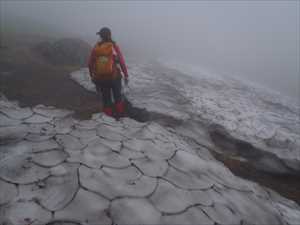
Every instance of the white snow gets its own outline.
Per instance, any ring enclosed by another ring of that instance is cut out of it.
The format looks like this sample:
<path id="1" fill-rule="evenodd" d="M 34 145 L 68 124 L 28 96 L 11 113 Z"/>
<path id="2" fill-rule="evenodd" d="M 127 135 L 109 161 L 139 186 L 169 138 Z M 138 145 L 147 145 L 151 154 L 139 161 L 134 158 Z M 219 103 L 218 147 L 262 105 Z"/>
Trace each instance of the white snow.
<path id="1" fill-rule="evenodd" d="M 185 65 L 175 62 L 164 62 L 170 69 L 165 67 L 161 68 L 156 65 L 147 64 L 139 65 L 134 64 L 130 66 L 129 72 L 130 76 L 130 84 L 126 95 L 135 106 L 146 109 L 151 112 L 156 112 L 171 116 L 178 119 L 187 120 L 193 115 L 197 115 L 208 124 L 219 124 L 238 138 L 246 140 L 271 152 L 284 159 L 296 159 L 300 162 L 300 107 L 299 103 L 277 93 L 230 77 L 225 78 L 211 73 L 204 69 L 190 65 Z M 90 81 L 87 69 L 82 69 L 71 74 L 73 79 L 89 90 L 94 91 L 94 86 Z"/>
<path id="2" fill-rule="evenodd" d="M 0 224 L 46 224 L 55 221 L 59 224 L 98 224 L 102 222 L 106 224 L 193 224 L 197 223 L 214 224 L 297 224 L 300 219 L 300 207 L 296 203 L 281 196 L 269 189 L 236 176 L 221 163 L 214 159 L 210 152 L 215 146 L 209 136 L 208 126 L 218 124 L 223 125 L 231 134 L 243 137 L 250 143 L 261 145 L 263 150 L 278 155 L 281 160 L 294 159 L 292 166 L 295 170 L 299 169 L 299 133 L 297 129 L 297 107 L 273 98 L 267 93 L 234 80 L 208 77 L 208 73 L 199 80 L 185 75 L 176 70 L 163 67 L 159 65 L 130 65 L 130 85 L 127 94 L 130 101 L 137 107 L 146 107 L 149 112 L 154 112 L 167 118 L 181 121 L 180 125 L 172 127 L 161 125 L 154 121 L 140 123 L 128 118 L 124 118 L 118 121 L 99 113 L 93 115 L 91 120 L 79 121 L 72 118 L 68 111 L 42 106 L 32 109 L 19 107 L 17 103 L 9 101 L 2 96 L 0 100 L 0 115 L 4 122 L 0 123 Z M 89 79 L 87 69 L 82 69 L 71 74 L 72 78 L 93 92 L 95 88 Z"/>
<path id="3" fill-rule="evenodd" d="M 186 66 L 176 62 L 165 62 L 164 64 L 169 67 L 177 70 L 193 78 L 193 82 L 182 82 L 180 90 L 186 97 L 190 99 L 197 114 L 210 123 L 220 124 L 237 136 L 258 145 L 267 143 L 266 149 L 276 154 L 280 157 L 290 159 L 298 159 L 300 162 L 300 146 L 298 140 L 300 140 L 300 103 L 288 97 L 281 95 L 277 92 L 261 87 L 252 83 L 247 83 L 232 77 L 225 77 L 219 76 L 201 68 L 190 65 Z"/>

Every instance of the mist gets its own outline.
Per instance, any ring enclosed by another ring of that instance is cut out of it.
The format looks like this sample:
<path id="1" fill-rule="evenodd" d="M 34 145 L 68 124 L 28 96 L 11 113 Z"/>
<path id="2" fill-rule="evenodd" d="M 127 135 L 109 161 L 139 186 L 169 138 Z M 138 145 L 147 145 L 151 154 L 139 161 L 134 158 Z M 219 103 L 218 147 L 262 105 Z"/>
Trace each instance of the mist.
<path id="1" fill-rule="evenodd" d="M 144 59 L 170 60 L 202 67 L 208 68 L 218 74 L 226 76 L 228 75 L 251 81 L 280 92 L 291 97 L 299 99 L 300 93 L 299 89 L 300 83 L 299 53 L 300 1 L 214 1 L 210 2 L 202 1 L 174 1 L 144 1 L 140 2 L 130 1 L 114 1 L 110 2 L 100 1 L 58 1 L 1 1 L 1 37 L 6 32 L 13 32 L 17 33 L 30 32 L 42 35 L 50 35 L 60 37 L 78 37 L 85 40 L 93 45 L 97 40 L 96 32 L 103 26 L 107 26 L 111 28 L 114 40 L 120 45 L 126 57 Z"/>

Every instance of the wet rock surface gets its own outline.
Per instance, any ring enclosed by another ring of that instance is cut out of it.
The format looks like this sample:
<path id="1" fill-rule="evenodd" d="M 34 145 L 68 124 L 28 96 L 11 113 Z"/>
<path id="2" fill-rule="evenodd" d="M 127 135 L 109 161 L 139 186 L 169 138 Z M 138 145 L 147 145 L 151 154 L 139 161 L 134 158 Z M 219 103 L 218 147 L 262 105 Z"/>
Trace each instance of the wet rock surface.
<path id="1" fill-rule="evenodd" d="M 208 149 L 204 151 L 205 146 L 197 146 L 182 136 L 176 133 L 176 129 L 162 126 L 154 122 L 141 123 L 126 117 L 116 121 L 102 114 L 95 114 L 91 120 L 81 121 L 69 118 L 69 113 L 50 107 L 41 106 L 23 111 L 25 115 L 11 120 L 7 114 L 10 103 L 3 97 L 0 102 L 0 113 L 7 118 L 0 128 L 8 128 L 3 134 L 0 149 L 0 224 L 69 224 L 216 224 L 297 224 L 300 220 L 300 206 L 268 189 L 235 176 L 222 164 L 213 158 Z M 21 112 L 16 104 L 12 108 Z M 43 118 L 34 116 L 38 112 Z M 69 122 L 60 124 L 57 120 Z M 197 138 L 200 145 L 202 138 Z M 17 127 L 15 119 L 20 123 Z"/>

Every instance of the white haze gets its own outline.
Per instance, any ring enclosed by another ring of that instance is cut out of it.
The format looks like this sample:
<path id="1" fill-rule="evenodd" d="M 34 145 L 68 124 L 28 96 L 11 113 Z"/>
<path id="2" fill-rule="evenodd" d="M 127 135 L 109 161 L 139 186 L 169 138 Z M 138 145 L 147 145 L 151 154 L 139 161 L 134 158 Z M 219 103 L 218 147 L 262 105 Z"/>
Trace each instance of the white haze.
<path id="1" fill-rule="evenodd" d="M 1 2 L 1 27 L 6 25 L 9 18 L 13 18 L 17 21 L 31 21 L 28 25 L 35 22 L 64 32 L 66 36 L 80 37 L 93 44 L 97 39 L 95 32 L 103 26 L 108 26 L 112 29 L 114 38 L 121 46 L 126 56 L 145 59 L 154 58 L 175 60 L 179 62 L 192 64 L 209 68 L 218 74 L 231 75 L 255 82 L 263 86 L 271 88 L 291 97 L 299 99 L 299 70 L 299 41 L 300 1 L 213 1 L 209 2 L 203 1 L 174 1 L 143 1 L 139 2 L 133 1 L 113 1 L 109 2 L 101 1 L 35 1 L 29 2 L 23 1 Z"/>

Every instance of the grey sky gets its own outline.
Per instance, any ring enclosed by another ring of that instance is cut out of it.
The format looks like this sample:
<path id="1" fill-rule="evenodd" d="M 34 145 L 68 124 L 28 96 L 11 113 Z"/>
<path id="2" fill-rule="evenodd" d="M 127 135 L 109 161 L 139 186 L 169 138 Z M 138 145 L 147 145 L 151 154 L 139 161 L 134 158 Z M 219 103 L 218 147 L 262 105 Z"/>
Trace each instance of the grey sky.
<path id="1" fill-rule="evenodd" d="M 95 42 L 97 38 L 95 33 L 101 26 L 108 26 L 112 28 L 114 37 L 128 55 L 141 54 L 146 56 L 175 58 L 182 61 L 205 66 L 223 74 L 230 74 L 251 80 L 280 91 L 285 94 L 295 97 L 299 97 L 299 53 L 300 1 L 287 1 L 213 1 L 209 2 L 203 1 L 180 2 L 162 1 L 143 1 L 139 2 L 133 1 L 114 1 L 110 2 L 100 1 L 63 1 L 1 2 L 1 10 L 2 18 L 16 17 L 54 26 L 70 35 L 83 37 L 90 42 Z"/>

